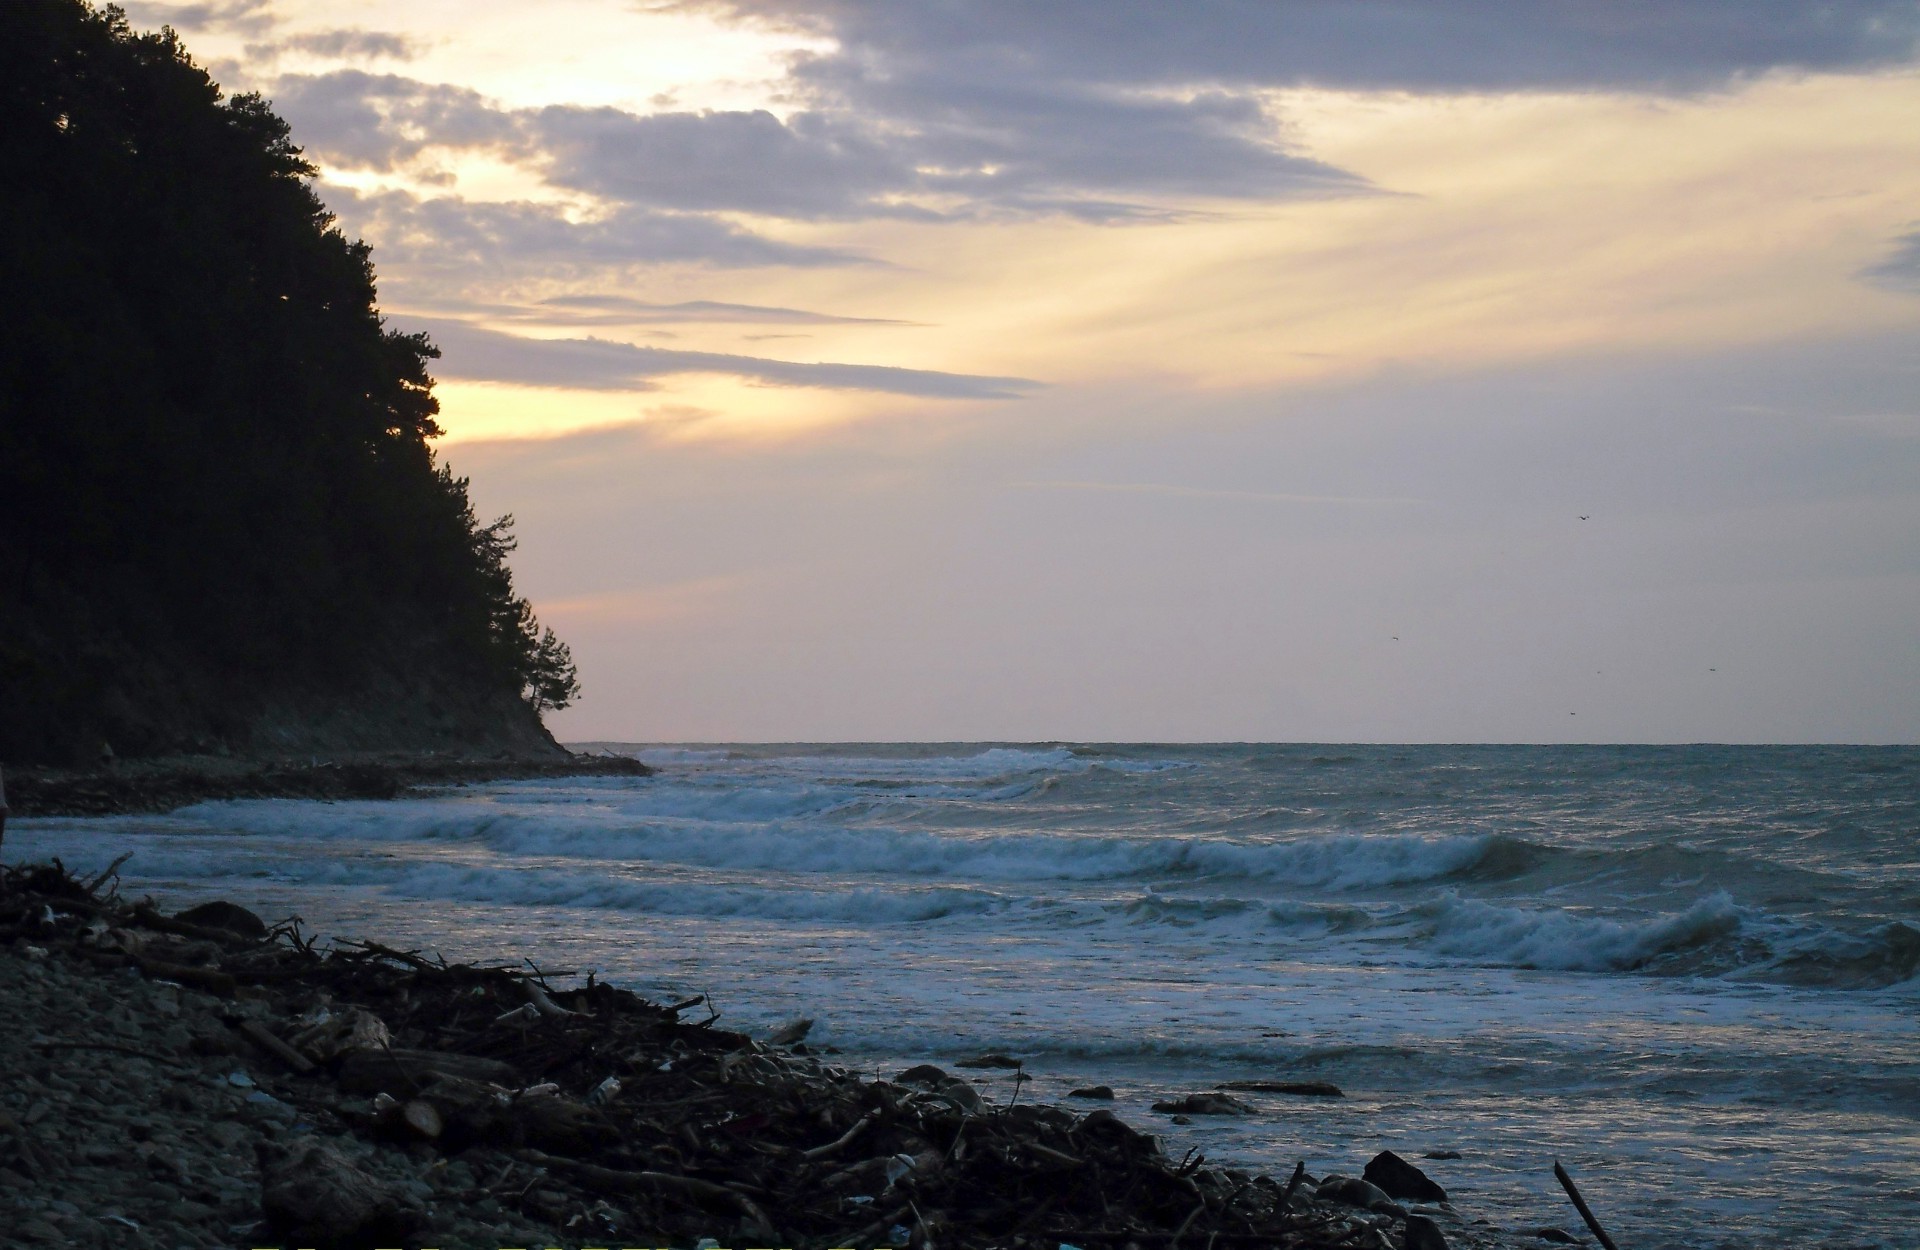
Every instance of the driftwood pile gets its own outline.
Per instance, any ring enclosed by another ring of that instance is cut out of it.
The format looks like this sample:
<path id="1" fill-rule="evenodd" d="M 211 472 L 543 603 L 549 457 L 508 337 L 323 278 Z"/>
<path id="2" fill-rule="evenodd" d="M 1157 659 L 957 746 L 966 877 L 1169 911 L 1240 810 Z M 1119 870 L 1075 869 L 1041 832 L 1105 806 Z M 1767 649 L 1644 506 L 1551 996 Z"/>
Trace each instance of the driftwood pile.
<path id="1" fill-rule="evenodd" d="M 704 997 L 664 1006 L 595 980 L 560 989 L 561 972 L 449 963 L 367 941 L 320 948 L 292 921 L 270 927 L 240 907 L 214 902 L 173 916 L 114 896 L 110 874 L 83 882 L 56 865 L 0 870 L 0 945 L 23 944 L 217 995 L 234 1034 L 284 1070 L 275 1088 L 307 1118 L 419 1158 L 458 1159 L 475 1173 L 474 1191 L 513 1206 L 580 1245 L 852 1247 L 1224 1250 L 1229 1247 L 1446 1247 L 1438 1224 L 1396 1203 L 1390 1165 L 1357 1177 L 1275 1179 L 1176 1158 L 1105 1109 L 1079 1114 L 1054 1106 L 988 1103 L 971 1082 L 926 1064 L 887 1080 L 866 1079 L 806 1050 L 803 1024 L 763 1040 L 720 1028 Z M 314 1134 L 262 1154 L 262 1225 L 251 1245 L 438 1245 L 424 1215 Z M 1404 1163 L 1414 1189 L 1432 1182 Z M 1400 1196 L 1432 1201 L 1438 1187 Z"/>

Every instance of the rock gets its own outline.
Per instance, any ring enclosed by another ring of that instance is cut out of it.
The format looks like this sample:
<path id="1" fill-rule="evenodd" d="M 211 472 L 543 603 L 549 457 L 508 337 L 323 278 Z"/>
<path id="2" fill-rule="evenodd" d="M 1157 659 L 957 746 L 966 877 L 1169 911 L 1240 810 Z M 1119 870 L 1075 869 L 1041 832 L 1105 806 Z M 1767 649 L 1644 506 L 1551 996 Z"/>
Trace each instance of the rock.
<path id="1" fill-rule="evenodd" d="M 1533 1236 L 1544 1241 L 1560 1244 L 1578 1244 L 1578 1238 L 1557 1227 L 1543 1227 L 1533 1231 Z"/>
<path id="2" fill-rule="evenodd" d="M 1103 1108 L 1090 1112 L 1079 1120 L 1072 1130 L 1073 1134 L 1110 1147 L 1117 1147 L 1130 1154 L 1145 1155 L 1156 1153 L 1158 1147 L 1155 1139 L 1134 1129 L 1109 1110 Z"/>
<path id="3" fill-rule="evenodd" d="M 420 1098 L 407 1103 L 401 1111 L 400 1118 L 402 1123 L 417 1136 L 429 1140 L 439 1138 L 444 1130 L 444 1120 L 435 1106 Z"/>
<path id="4" fill-rule="evenodd" d="M 934 1065 L 928 1064 L 921 1064 L 906 1070 L 894 1078 L 896 1083 L 933 1087 L 952 1079 L 948 1073 Z"/>
<path id="5" fill-rule="evenodd" d="M 1004 1054 L 988 1053 L 955 1062 L 957 1067 L 971 1069 L 1018 1069 L 1024 1066 L 1022 1060 Z"/>
<path id="6" fill-rule="evenodd" d="M 809 1018 L 798 1018 L 779 1028 L 766 1039 L 767 1045 L 778 1046 L 789 1046 L 801 1043 L 813 1027 L 814 1021 Z"/>
<path id="7" fill-rule="evenodd" d="M 1194 1115 L 1253 1115 L 1255 1110 L 1251 1106 L 1226 1094 L 1208 1092 L 1190 1095 L 1184 1098 L 1157 1102 L 1151 1106 L 1155 1112 Z"/>
<path id="8" fill-rule="evenodd" d="M 1457 1160 L 1463 1157 L 1460 1152 L 1451 1150 L 1434 1150 L 1425 1152 L 1422 1157 L 1434 1160 Z"/>
<path id="9" fill-rule="evenodd" d="M 1449 1250 L 1447 1242 L 1438 1225 L 1430 1218 L 1418 1215 L 1410 1215 L 1406 1218 L 1403 1250 Z"/>
<path id="10" fill-rule="evenodd" d="M 1375 1185 L 1363 1179 L 1334 1174 L 1324 1178 L 1315 1190 L 1319 1199 L 1371 1210 L 1400 1214 L 1400 1209 L 1385 1192 Z"/>
<path id="11" fill-rule="evenodd" d="M 1111 1087 L 1103 1085 L 1078 1088 L 1069 1091 L 1067 1097 L 1097 1100 L 1112 1100 L 1116 1097 Z"/>
<path id="12" fill-rule="evenodd" d="M 178 914 L 177 920 L 202 927 L 223 930 L 248 938 L 265 938 L 270 929 L 256 914 L 241 906 L 222 900 L 217 900 L 200 905 Z"/>
<path id="13" fill-rule="evenodd" d="M 1297 1082 L 1248 1080 L 1224 1082 L 1215 1088 L 1229 1091 L 1271 1093 L 1311 1097 L 1344 1097 L 1343 1090 L 1328 1082 Z"/>
<path id="14" fill-rule="evenodd" d="M 1415 1166 L 1390 1151 L 1382 1151 L 1369 1161 L 1363 1173 L 1363 1178 L 1393 1197 L 1421 1201 L 1447 1201 L 1446 1191 Z"/>
<path id="15" fill-rule="evenodd" d="M 308 1142 L 279 1157 L 261 1157 L 262 1209 L 270 1232 L 293 1244 L 324 1250 L 346 1250 L 357 1245 L 406 1243 L 423 1222 L 419 1212 L 409 1207 L 398 1192 L 380 1183 L 331 1147 L 317 1142 Z"/>

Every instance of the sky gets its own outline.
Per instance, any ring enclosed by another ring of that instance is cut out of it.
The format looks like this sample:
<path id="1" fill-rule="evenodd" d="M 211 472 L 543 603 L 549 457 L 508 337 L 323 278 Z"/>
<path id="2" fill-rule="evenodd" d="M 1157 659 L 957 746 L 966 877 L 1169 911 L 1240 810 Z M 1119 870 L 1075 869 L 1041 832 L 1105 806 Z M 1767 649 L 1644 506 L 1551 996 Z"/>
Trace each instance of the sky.
<path id="1" fill-rule="evenodd" d="M 434 337 L 445 463 L 468 478 L 479 511 L 517 517 L 516 583 L 575 652 L 585 697 L 548 721 L 562 741 L 1183 740 L 1529 742 L 1920 742 L 1920 0 L 1350 0 L 1054 0 L 213 0 L 125 5 L 137 26 L 171 25 L 227 91 L 266 94 L 320 170 L 317 189 L 348 234 L 371 242 L 389 324 Z"/>

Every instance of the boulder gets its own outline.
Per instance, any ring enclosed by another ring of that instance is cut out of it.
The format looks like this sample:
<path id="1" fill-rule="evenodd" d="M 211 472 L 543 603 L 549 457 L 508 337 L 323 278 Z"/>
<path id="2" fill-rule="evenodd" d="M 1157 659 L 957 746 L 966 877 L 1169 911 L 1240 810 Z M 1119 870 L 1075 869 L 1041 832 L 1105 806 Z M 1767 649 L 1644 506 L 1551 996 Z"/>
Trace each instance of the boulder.
<path id="1" fill-rule="evenodd" d="M 1225 1094 L 1208 1092 L 1190 1095 L 1180 1099 L 1153 1103 L 1152 1109 L 1157 1112 L 1192 1115 L 1254 1115 L 1254 1108 L 1248 1104 Z"/>
<path id="2" fill-rule="evenodd" d="M 256 914 L 241 906 L 221 900 L 214 900 L 194 907 L 177 915 L 177 920 L 205 928 L 224 930 L 248 938 L 265 938 L 269 928 Z"/>
<path id="3" fill-rule="evenodd" d="M 1447 1241 L 1436 1223 L 1430 1218 L 1418 1215 L 1410 1215 L 1406 1218 L 1403 1250 L 1449 1250 Z"/>
<path id="4" fill-rule="evenodd" d="M 262 1213 L 271 1232 L 289 1244 L 324 1250 L 351 1250 L 369 1245 L 407 1245 L 424 1223 L 423 1215 L 399 1192 L 374 1179 L 331 1146 L 310 1140 L 279 1156 L 262 1155 Z"/>
<path id="5" fill-rule="evenodd" d="M 1376 1186 L 1392 1197 L 1417 1201 L 1447 1201 L 1446 1191 L 1415 1166 L 1390 1151 L 1382 1151 L 1369 1161 L 1363 1173 L 1364 1179 Z"/>

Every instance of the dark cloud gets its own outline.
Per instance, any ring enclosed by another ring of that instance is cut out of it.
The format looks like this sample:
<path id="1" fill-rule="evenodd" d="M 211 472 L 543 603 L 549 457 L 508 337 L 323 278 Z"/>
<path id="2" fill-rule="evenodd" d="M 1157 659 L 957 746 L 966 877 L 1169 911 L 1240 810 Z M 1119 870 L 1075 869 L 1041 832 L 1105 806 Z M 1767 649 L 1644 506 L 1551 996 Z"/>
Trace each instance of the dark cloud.
<path id="1" fill-rule="evenodd" d="M 1163 213 L 1151 201 L 1199 196 L 1261 197 L 1360 191 L 1364 183 L 1326 165 L 1286 152 L 1258 102 L 1213 91 L 1170 100 L 1062 86 L 947 84 L 939 109 L 927 109 L 923 82 L 889 83 L 861 68 L 816 62 L 809 69 L 809 86 L 820 106 L 782 121 L 766 111 L 635 115 L 612 109 L 548 108 L 529 123 L 554 183 L 622 200 L 690 210 L 735 210 L 799 219 L 1063 212 L 1108 220 Z"/>
<path id="2" fill-rule="evenodd" d="M 798 220 L 1058 214 L 1109 222 L 1162 218 L 1208 202 L 1367 193 L 1364 181 L 1295 152 L 1266 91 L 1303 84 L 1370 89 L 1699 91 L 1772 70 L 1868 69 L 1909 62 L 1920 44 L 1920 0 L 1787 0 L 1762 6 L 1743 0 L 1554 0 L 1519 6 L 1504 0 L 1210 0 L 1177 6 L 1138 0 L 953 0 L 940 4 L 873 0 L 687 0 L 687 7 L 802 28 L 835 41 L 834 50 L 795 58 L 789 85 L 795 111 L 638 112 L 564 105 L 505 111 L 467 89 L 357 71 L 282 79 L 276 98 L 317 154 L 345 165 L 387 170 L 432 146 L 487 149 L 539 169 L 552 184 L 634 207 L 686 213 L 740 212 Z"/>
<path id="3" fill-rule="evenodd" d="M 1920 294 L 1920 230 L 1915 230 L 1895 240 L 1893 249 L 1886 258 L 1862 271 L 1859 276 L 1874 285 L 1905 292 Z"/>
<path id="4" fill-rule="evenodd" d="M 347 69 L 319 75 L 284 74 L 274 83 L 273 104 L 291 123 L 302 145 L 335 166 L 389 171 L 429 147 L 494 150 L 509 155 L 529 155 L 528 137 L 519 116 L 496 108 L 472 89 L 446 84 L 428 83 L 402 76 Z"/>
<path id="5" fill-rule="evenodd" d="M 148 26 L 169 25 L 182 32 L 231 30 L 257 36 L 271 29 L 279 21 L 271 11 L 272 0 L 211 0 L 195 3 L 163 3 L 156 0 L 131 0 L 121 6 L 134 24 Z"/>
<path id="6" fill-rule="evenodd" d="M 798 309 L 704 301 L 661 303 L 614 295 L 585 294 L 562 296 L 523 303 L 441 296 L 409 299 L 406 307 L 418 313 L 533 324 L 588 327 L 708 324 L 845 325 L 917 326 L 921 323 L 890 319 L 843 316 Z M 653 337 L 676 337 L 665 332 L 652 332 Z M 748 338 L 786 337 L 773 335 L 747 335 Z"/>
<path id="7" fill-rule="evenodd" d="M 373 242 L 384 274 L 401 273 L 411 284 L 430 279 L 438 296 L 453 296 L 475 281 L 495 288 L 519 275 L 537 273 L 549 278 L 607 278 L 605 270 L 661 263 L 696 263 L 720 267 L 865 265 L 871 259 L 836 249 L 808 247 L 769 239 L 718 218 L 625 207 L 593 221 L 572 221 L 556 206 L 523 202 L 475 202 L 451 196 L 422 199 L 403 192 L 362 193 L 330 185 L 323 193 L 348 230 Z"/>
<path id="8" fill-rule="evenodd" d="M 794 26 L 838 41 L 840 49 L 815 60 L 812 72 L 841 80 L 865 66 L 932 102 L 943 79 L 984 84 L 1016 82 L 1254 86 L 1310 85 L 1415 91 L 1612 89 L 1690 91 L 1773 70 L 1862 70 L 1910 62 L 1920 48 L 1920 4 L 1912 0 L 1607 0 L 1339 0 L 1192 0 L 1176 5 L 1150 0 L 950 0 L 938 4 L 875 0 L 685 0 L 681 7 Z"/>
<path id="9" fill-rule="evenodd" d="M 769 323 L 802 325 L 857 324 L 904 326 L 916 323 L 890 319 L 833 315 L 805 310 L 704 301 L 657 303 L 610 295 L 573 295 L 541 300 L 539 310 L 558 310 L 572 315 L 618 317 L 621 323 Z"/>
<path id="10" fill-rule="evenodd" d="M 288 52 L 298 52 L 316 56 L 350 60 L 372 60 L 377 59 L 412 60 L 418 49 L 414 42 L 399 34 L 353 29 L 335 29 L 302 33 L 272 42 L 248 44 L 244 51 L 254 60 L 272 60 Z"/>
<path id="11" fill-rule="evenodd" d="M 673 374 L 708 373 L 731 375 L 772 385 L 867 391 L 934 399 L 1004 399 L 1017 397 L 1042 385 L 1030 380 L 856 364 L 791 362 L 747 356 L 645 347 L 596 339 L 535 340 L 485 329 L 455 320 L 404 318 L 403 329 L 427 331 L 444 352 L 435 373 L 450 378 L 572 388 L 635 391 L 654 389 L 656 378 Z"/>
<path id="12" fill-rule="evenodd" d="M 546 162 L 547 177 L 557 184 L 624 201 L 685 210 L 739 210 L 790 218 L 838 217 L 884 209 L 888 197 L 914 189 L 917 177 L 910 152 L 886 140 L 876 129 L 808 112 L 783 122 L 767 111 L 637 114 L 609 108 L 550 107 L 528 118 Z"/>
<path id="13" fill-rule="evenodd" d="M 809 67 L 808 90 L 820 105 L 782 120 L 766 110 L 637 114 L 614 108 L 501 109 L 467 88 L 357 70 L 279 78 L 273 99 L 312 153 L 337 167 L 392 170 L 433 147 L 483 150 L 537 167 L 552 184 L 624 204 L 677 212 L 740 212 L 799 220 L 1063 213 L 1101 222 L 1164 217 L 1192 197 L 1258 198 L 1364 192 L 1363 181 L 1285 150 L 1275 122 L 1255 99 L 1212 90 L 1172 97 L 1078 86 L 945 84 L 946 102 L 930 111 L 908 83 L 896 86 L 862 76 L 832 84 L 826 61 Z"/>

